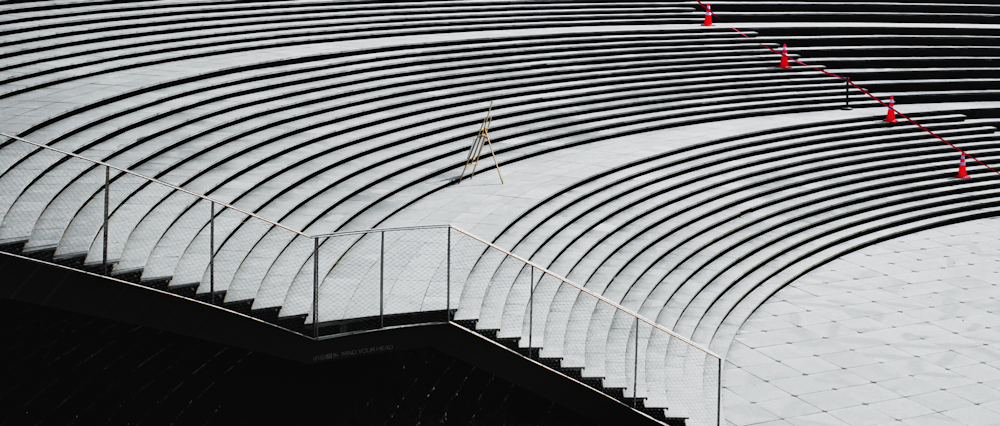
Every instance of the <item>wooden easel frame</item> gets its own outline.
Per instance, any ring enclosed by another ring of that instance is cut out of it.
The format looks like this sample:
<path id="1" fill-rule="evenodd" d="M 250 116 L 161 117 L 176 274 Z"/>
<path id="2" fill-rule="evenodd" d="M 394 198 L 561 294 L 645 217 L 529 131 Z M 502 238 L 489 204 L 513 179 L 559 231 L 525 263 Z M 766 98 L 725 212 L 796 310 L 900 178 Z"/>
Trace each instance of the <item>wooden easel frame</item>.
<path id="1" fill-rule="evenodd" d="M 493 102 L 492 100 L 486 117 L 483 122 L 471 147 L 464 167 L 459 182 L 464 179 L 464 175 L 470 164 L 473 166 L 470 175 L 470 181 L 474 175 L 484 147 L 488 146 L 491 155 L 495 164 L 502 185 L 503 181 L 498 162 L 495 155 L 492 145 L 488 135 L 488 131 L 492 122 L 492 118 L 491 114 Z"/>

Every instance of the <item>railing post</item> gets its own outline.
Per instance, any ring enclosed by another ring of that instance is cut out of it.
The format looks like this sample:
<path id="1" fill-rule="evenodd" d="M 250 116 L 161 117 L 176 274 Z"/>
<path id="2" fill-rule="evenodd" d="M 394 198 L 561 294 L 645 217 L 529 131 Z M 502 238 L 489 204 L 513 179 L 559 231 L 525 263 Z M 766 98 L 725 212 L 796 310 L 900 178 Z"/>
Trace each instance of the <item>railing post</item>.
<path id="1" fill-rule="evenodd" d="M 638 356 L 639 324 L 639 319 L 640 318 L 636 317 L 635 326 L 635 346 L 634 363 L 633 386 L 633 408 L 637 407 L 637 380 L 638 360 Z"/>
<path id="2" fill-rule="evenodd" d="M 210 303 L 214 305 L 214 258 L 215 254 L 214 239 L 214 218 L 215 214 L 214 201 L 210 201 L 211 208 L 210 211 L 210 263 L 209 267 L 210 289 Z"/>
<path id="3" fill-rule="evenodd" d="M 384 328 L 384 238 L 385 232 L 382 230 L 380 238 L 380 307 L 380 328 Z"/>
<path id="4" fill-rule="evenodd" d="M 534 276 L 534 267 L 530 266 L 529 293 L 529 332 L 528 351 L 529 359 L 533 359 L 532 347 L 533 327 L 533 304 Z"/>
<path id="5" fill-rule="evenodd" d="M 105 165 L 104 203 L 103 222 L 102 265 L 102 274 L 110 275 L 110 272 L 108 268 L 108 236 L 109 214 L 109 196 L 110 174 L 110 167 Z"/>
<path id="6" fill-rule="evenodd" d="M 451 226 L 448 226 L 447 231 L 447 257 L 446 264 L 447 262 L 446 271 L 446 321 L 450 322 L 451 318 L 450 313 L 450 283 L 451 249 Z"/>
<path id="7" fill-rule="evenodd" d="M 845 106 L 841 109 L 844 110 L 852 110 L 852 109 L 849 104 L 849 96 L 850 82 L 850 78 L 845 77 Z"/>
<path id="8" fill-rule="evenodd" d="M 722 389 L 721 384 L 721 377 L 723 365 L 722 362 L 722 358 L 718 358 L 717 387 L 717 426 L 721 426 L 722 422 L 721 407 L 721 393 Z"/>
<path id="9" fill-rule="evenodd" d="M 319 238 L 314 236 L 313 269 L 313 314 L 312 318 L 313 332 L 313 337 L 318 340 L 318 303 L 319 271 Z"/>

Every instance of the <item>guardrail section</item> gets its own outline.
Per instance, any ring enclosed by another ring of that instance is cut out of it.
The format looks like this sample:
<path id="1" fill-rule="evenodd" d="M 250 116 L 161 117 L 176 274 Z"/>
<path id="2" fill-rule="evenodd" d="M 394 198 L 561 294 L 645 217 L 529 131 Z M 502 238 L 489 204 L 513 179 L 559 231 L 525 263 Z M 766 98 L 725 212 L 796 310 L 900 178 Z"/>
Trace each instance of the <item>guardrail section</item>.
<path id="1" fill-rule="evenodd" d="M 288 330 L 318 339 L 403 325 L 450 322 L 470 328 L 527 357 L 550 366 L 647 413 L 668 409 L 670 417 L 686 417 L 692 425 L 720 424 L 720 357 L 703 347 L 643 317 L 612 300 L 458 228 L 449 225 L 367 230 L 311 236 L 231 205 L 125 169 L 2 133 L 9 140 L 0 147 L 0 249 L 128 280 L 264 319 Z"/>

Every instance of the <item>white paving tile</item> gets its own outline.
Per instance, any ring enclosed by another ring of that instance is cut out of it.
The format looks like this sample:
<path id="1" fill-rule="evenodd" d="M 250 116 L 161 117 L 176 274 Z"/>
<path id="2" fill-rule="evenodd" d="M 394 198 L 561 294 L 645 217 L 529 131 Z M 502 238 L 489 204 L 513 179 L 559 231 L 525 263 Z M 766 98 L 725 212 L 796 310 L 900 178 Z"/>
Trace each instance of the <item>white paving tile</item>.
<path id="1" fill-rule="evenodd" d="M 948 411 L 941 413 L 959 421 L 968 426 L 978 426 L 995 425 L 1000 424 L 1000 415 L 994 411 L 978 405 L 974 405 L 966 407 Z"/>
<path id="2" fill-rule="evenodd" d="M 871 404 L 870 406 L 883 413 L 898 420 L 906 419 L 934 413 L 935 411 L 913 400 L 906 398 L 898 398 Z"/>
<path id="3" fill-rule="evenodd" d="M 726 359 L 731 365 L 723 375 L 723 387 L 733 386 L 744 392 L 763 390 L 753 405 L 756 413 L 768 412 L 778 418 L 765 420 L 777 424 L 806 425 L 1000 425 L 1000 302 L 1000 264 L 997 260 L 1000 243 L 1000 221 L 985 219 L 921 232 L 865 248 L 817 269 L 776 294 L 746 321 Z M 725 402 L 727 417 L 733 425 L 744 426 L 751 419 L 764 421 L 766 416 L 746 414 L 730 418 L 729 401 Z M 733 397 L 734 403 L 747 405 L 746 399 Z M 758 379 L 764 387 L 752 384 Z"/>
<path id="4" fill-rule="evenodd" d="M 864 405 L 861 405 L 828 412 L 833 416 L 844 421 L 849 424 L 857 426 L 879 425 L 894 420 L 893 418 L 879 411 L 872 407 Z"/>
<path id="5" fill-rule="evenodd" d="M 910 396 L 909 399 L 927 408 L 936 412 L 941 412 L 953 410 L 970 406 L 975 404 L 950 392 L 942 390 Z"/>

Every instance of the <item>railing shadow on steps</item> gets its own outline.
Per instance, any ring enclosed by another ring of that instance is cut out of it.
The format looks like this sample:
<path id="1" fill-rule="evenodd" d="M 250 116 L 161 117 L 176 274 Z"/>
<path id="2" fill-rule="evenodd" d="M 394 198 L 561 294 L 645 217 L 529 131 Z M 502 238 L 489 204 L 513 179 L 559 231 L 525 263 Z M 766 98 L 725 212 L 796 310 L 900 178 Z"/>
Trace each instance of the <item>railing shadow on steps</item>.
<path id="1" fill-rule="evenodd" d="M 49 261 L 146 285 L 253 316 L 317 340 L 403 325 L 450 322 L 480 333 L 526 358 L 539 362 L 668 424 L 721 425 L 721 357 L 609 299 L 457 227 L 444 225 L 365 230 L 311 236 L 228 204 L 112 165 L 0 132 L 8 139 L 0 150 L 0 192 L 0 250 Z M 150 250 L 135 249 L 134 240 L 153 238 L 159 241 Z"/>

